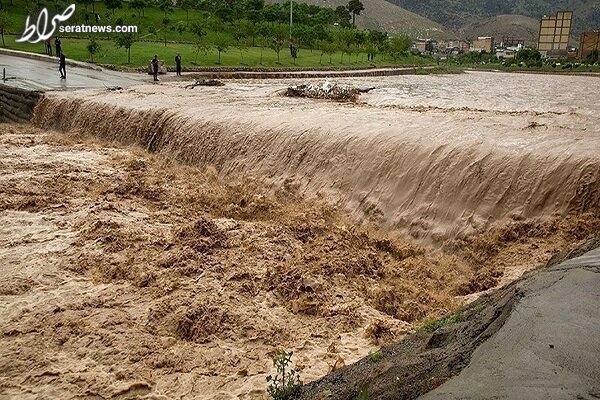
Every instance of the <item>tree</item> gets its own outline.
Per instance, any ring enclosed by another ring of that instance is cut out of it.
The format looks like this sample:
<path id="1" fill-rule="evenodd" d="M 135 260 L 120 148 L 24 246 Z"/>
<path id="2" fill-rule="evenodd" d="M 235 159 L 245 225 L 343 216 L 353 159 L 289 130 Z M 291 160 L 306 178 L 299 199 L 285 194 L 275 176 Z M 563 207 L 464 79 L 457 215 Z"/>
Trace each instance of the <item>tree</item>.
<path id="1" fill-rule="evenodd" d="M 350 0 L 348 6 L 348 10 L 352 15 L 352 25 L 356 27 L 355 20 L 356 15 L 360 15 L 362 10 L 364 10 L 364 6 L 362 2 L 359 0 Z"/>
<path id="2" fill-rule="evenodd" d="M 94 55 L 98 53 L 100 51 L 101 47 L 100 43 L 99 43 L 92 37 L 91 37 L 89 42 L 86 47 L 87 50 L 90 55 L 91 59 L 91 62 L 94 62 Z"/>
<path id="3" fill-rule="evenodd" d="M 191 24 L 190 31 L 196 35 L 196 40 L 194 44 L 194 50 L 195 57 L 194 62 L 196 64 L 197 58 L 200 53 L 205 54 L 207 53 L 210 47 L 206 44 L 205 39 L 207 33 L 204 27 L 204 21 L 196 21 Z"/>
<path id="4" fill-rule="evenodd" d="M 288 35 L 287 26 L 279 24 L 272 28 L 271 33 L 271 42 L 270 47 L 276 52 L 277 56 L 277 63 L 280 63 L 280 53 L 286 42 Z"/>
<path id="5" fill-rule="evenodd" d="M 176 25 L 176 27 L 175 27 L 180 36 L 187 30 L 186 24 L 181 21 L 179 21 Z"/>
<path id="6" fill-rule="evenodd" d="M 244 4 L 245 14 L 246 18 L 251 21 L 255 25 L 262 20 L 262 11 L 265 6 L 265 0 L 245 0 Z"/>
<path id="7" fill-rule="evenodd" d="M 332 61 L 332 55 L 336 52 L 337 48 L 337 46 L 335 42 L 329 37 L 325 39 L 324 39 L 319 42 L 319 47 L 321 50 L 320 64 L 322 64 L 322 59 L 325 54 L 329 55 L 329 62 L 331 65 Z"/>
<path id="8" fill-rule="evenodd" d="M 354 42 L 354 31 L 350 29 L 341 29 L 336 32 L 335 38 L 335 42 L 338 48 L 341 52 L 341 57 L 340 62 L 343 63 L 343 57 L 345 53 L 350 53 L 352 46 Z"/>
<path id="9" fill-rule="evenodd" d="M 171 20 L 168 18 L 163 18 L 161 22 L 162 27 L 163 27 L 164 41 L 164 45 L 166 48 L 167 44 L 167 36 L 168 28 L 171 23 Z"/>
<path id="10" fill-rule="evenodd" d="M 2 46 L 6 48 L 4 34 L 11 22 L 10 18 L 8 14 L 5 10 L 1 10 L 3 11 L 0 11 L 0 35 L 2 39 Z"/>
<path id="11" fill-rule="evenodd" d="M 1 10 L 3 11 L 0 11 L 0 34 L 2 41 L 2 46 L 6 48 L 4 34 L 7 29 L 11 24 L 11 20 L 8 14 L 5 10 Z"/>
<path id="12" fill-rule="evenodd" d="M 138 14 L 138 18 L 139 18 L 144 15 L 144 10 L 147 5 L 146 1 L 144 0 L 131 0 L 129 3 L 129 7 L 134 10 L 136 10 Z"/>
<path id="13" fill-rule="evenodd" d="M 121 8 L 122 4 L 121 0 L 104 0 L 107 9 L 111 10 L 111 11 L 114 17 L 115 11 L 116 9 Z"/>
<path id="14" fill-rule="evenodd" d="M 335 22 L 339 24 L 340 26 L 345 27 L 349 27 L 350 25 L 351 15 L 347 8 L 344 6 L 339 6 L 334 10 L 334 14 Z"/>
<path id="15" fill-rule="evenodd" d="M 375 56 L 379 52 L 386 52 L 389 45 L 389 42 L 387 33 L 375 30 L 368 30 L 366 40 L 367 42 L 368 52 Z"/>
<path id="16" fill-rule="evenodd" d="M 156 3 L 159 9 L 163 12 L 164 16 L 164 18 L 167 18 L 167 13 L 170 13 L 174 12 L 172 0 L 156 0 Z"/>
<path id="17" fill-rule="evenodd" d="M 263 59 L 263 53 L 264 47 L 268 46 L 268 40 L 272 35 L 270 27 L 268 24 L 263 22 L 257 26 L 257 31 L 256 29 L 258 39 L 258 43 L 260 47 L 260 59 L 259 64 L 262 65 Z"/>
<path id="18" fill-rule="evenodd" d="M 229 36 L 223 33 L 219 33 L 215 35 L 214 40 L 214 46 L 218 52 L 218 63 L 220 66 L 221 62 L 221 54 L 222 52 L 226 52 L 229 47 L 231 43 Z"/>
<path id="19" fill-rule="evenodd" d="M 127 52 L 128 62 L 129 65 L 131 63 L 130 58 L 130 51 L 133 44 L 136 40 L 136 38 L 133 33 L 128 33 L 126 34 L 121 34 L 117 35 L 116 42 L 117 47 L 121 48 L 125 48 Z"/>
<path id="20" fill-rule="evenodd" d="M 242 64 L 244 62 L 243 57 L 243 52 L 247 50 L 247 39 L 251 32 L 249 31 L 254 31 L 254 25 L 247 20 L 237 20 L 233 25 L 233 37 L 237 47 L 240 52 L 241 60 Z"/>
<path id="21" fill-rule="evenodd" d="M 409 50 L 412 43 L 410 38 L 406 35 L 402 35 L 391 39 L 388 51 L 392 59 L 396 61 Z"/>
<path id="22" fill-rule="evenodd" d="M 542 65 L 541 57 L 542 59 L 541 54 L 538 50 L 529 48 L 523 48 L 517 52 L 515 57 L 515 61 L 524 63 L 527 67 L 538 66 Z"/>
<path id="23" fill-rule="evenodd" d="M 88 4 L 89 5 L 93 3 L 93 0 L 77 0 L 76 2 L 84 6 L 84 9 L 87 13 L 88 8 Z"/>
<path id="24" fill-rule="evenodd" d="M 359 30 L 355 30 L 354 32 L 353 30 L 353 45 L 352 49 L 356 56 L 356 60 L 358 61 L 358 58 L 364 47 L 366 42 L 366 36 L 365 32 Z"/>
<path id="25" fill-rule="evenodd" d="M 197 4 L 198 4 L 196 0 L 179 0 L 178 4 L 182 10 L 186 11 L 186 27 L 190 26 L 189 25 L 189 10 L 195 8 Z"/>

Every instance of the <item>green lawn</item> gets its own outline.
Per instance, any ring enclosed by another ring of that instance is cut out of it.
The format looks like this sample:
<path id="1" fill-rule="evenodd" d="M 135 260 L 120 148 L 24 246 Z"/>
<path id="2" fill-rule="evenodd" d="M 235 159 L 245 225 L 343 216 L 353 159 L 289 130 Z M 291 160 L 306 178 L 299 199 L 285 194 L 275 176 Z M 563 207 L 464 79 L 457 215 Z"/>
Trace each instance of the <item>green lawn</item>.
<path id="1" fill-rule="evenodd" d="M 262 49 L 263 56 L 261 64 L 261 50 L 258 46 L 245 49 L 241 52 L 233 46 L 221 54 L 221 66 L 240 67 L 244 66 L 273 68 L 292 67 L 306 67 L 310 68 L 327 67 L 358 67 L 372 65 L 366 62 L 366 54 L 344 54 L 343 61 L 340 52 L 331 55 L 331 65 L 329 55 L 323 55 L 321 65 L 321 51 L 317 50 L 300 49 L 295 64 L 289 53 L 289 49 L 285 48 L 281 51 L 279 64 L 275 52 L 269 48 Z M 199 66 L 218 66 L 218 52 L 213 48 L 207 53 L 196 56 L 193 44 L 179 43 L 167 43 L 166 48 L 162 42 L 135 42 L 131 49 L 131 67 L 139 67 L 146 66 L 155 54 L 169 66 L 174 66 L 174 59 L 177 52 L 181 52 L 184 68 Z M 127 54 L 124 48 L 118 48 L 112 40 L 100 40 L 101 46 L 100 52 L 93 58 L 97 64 L 127 65 Z M 89 40 L 64 37 L 62 41 L 63 49 L 67 58 L 83 61 L 90 61 L 90 56 L 86 48 Z M 431 63 L 430 60 L 418 56 L 408 55 L 394 62 L 382 55 L 376 57 L 376 66 L 391 65 L 425 65 Z M 6 42 L 7 48 L 44 54 L 44 44 L 15 43 L 16 36 L 6 36 Z"/>
<path id="2" fill-rule="evenodd" d="M 366 60 L 366 53 L 348 55 L 338 52 L 331 55 L 322 55 L 321 50 L 299 49 L 296 61 L 291 58 L 288 48 L 282 48 L 279 61 L 276 52 L 269 48 L 249 47 L 241 51 L 233 45 L 221 54 L 220 65 L 218 53 L 212 46 L 207 52 L 196 55 L 194 49 L 195 35 L 188 30 L 180 33 L 176 29 L 177 25 L 187 25 L 186 11 L 174 7 L 174 12 L 167 15 L 171 23 L 166 29 L 161 23 L 164 16 L 163 12 L 157 8 L 147 7 L 144 11 L 144 16 L 138 16 L 136 11 L 128 8 L 125 1 L 124 8 L 116 10 L 114 14 L 106 9 L 103 2 L 96 2 L 95 10 L 101 17 L 101 25 L 116 25 L 117 21 L 127 25 L 137 25 L 139 30 L 138 38 L 131 49 L 131 63 L 127 64 L 127 54 L 125 49 L 117 47 L 114 39 L 116 34 L 94 34 L 94 38 L 101 44 L 101 51 L 94 56 L 94 62 L 101 64 L 135 67 L 145 67 L 155 53 L 169 66 L 173 66 L 176 53 L 181 52 L 184 69 L 197 66 L 254 67 L 276 68 L 301 67 L 309 68 L 330 67 L 340 68 L 349 67 L 365 67 L 371 65 Z M 28 12 L 25 0 L 13 0 L 12 6 L 9 0 L 2 0 L 5 9 L 8 13 L 10 21 L 5 38 L 7 48 L 39 53 L 44 53 L 44 44 L 15 43 L 16 39 L 24 29 L 24 23 Z M 81 61 L 92 61 L 86 47 L 89 42 L 89 35 L 61 34 L 65 54 L 69 58 Z M 431 64 L 429 59 L 408 54 L 395 61 L 383 55 L 377 55 L 375 65 L 420 65 Z M 78 5 L 74 16 L 65 24 L 72 25 L 83 24 L 86 11 L 94 22 L 91 5 L 85 9 L 82 5 Z M 206 17 L 199 11 L 189 10 L 189 24 L 198 21 L 206 21 Z M 209 44 L 217 33 L 207 27 L 204 41 Z M 45 2 L 51 15 L 55 12 L 55 7 L 53 2 Z M 163 40 L 166 31 L 167 46 Z"/>

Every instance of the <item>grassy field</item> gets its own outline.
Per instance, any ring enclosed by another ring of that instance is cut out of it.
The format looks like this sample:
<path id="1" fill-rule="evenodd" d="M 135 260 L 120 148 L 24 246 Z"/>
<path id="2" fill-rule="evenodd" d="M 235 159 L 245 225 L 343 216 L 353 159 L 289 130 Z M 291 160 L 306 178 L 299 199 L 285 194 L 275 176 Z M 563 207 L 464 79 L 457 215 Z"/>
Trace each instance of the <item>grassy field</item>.
<path id="1" fill-rule="evenodd" d="M 101 25 L 115 25 L 119 23 L 126 25 L 137 25 L 139 34 L 131 49 L 131 63 L 128 64 L 126 49 L 116 47 L 114 36 L 106 34 L 94 34 L 94 38 L 101 44 L 101 50 L 93 57 L 96 64 L 136 67 L 145 67 L 155 54 L 169 66 L 173 66 L 176 53 L 181 53 L 184 68 L 219 66 L 232 67 L 256 67 L 275 68 L 298 67 L 316 68 L 323 67 L 355 67 L 399 65 L 422 65 L 431 64 L 431 60 L 419 56 L 407 55 L 395 60 L 383 55 L 377 55 L 375 63 L 368 63 L 366 53 L 348 55 L 337 52 L 333 54 L 322 54 L 321 50 L 299 49 L 296 61 L 290 56 L 289 48 L 282 48 L 278 59 L 275 51 L 267 47 L 248 47 L 241 50 L 233 44 L 226 51 L 221 53 L 220 62 L 218 53 L 214 47 L 210 47 L 206 52 L 196 54 L 194 47 L 195 35 L 187 29 L 180 33 L 176 27 L 207 20 L 199 11 L 189 10 L 189 22 L 185 11 L 177 8 L 167 15 L 171 22 L 166 29 L 161 23 L 164 13 L 157 8 L 147 7 L 141 17 L 136 11 L 128 8 L 117 9 L 114 14 L 105 8 L 104 3 L 96 2 L 95 10 L 101 17 Z M 24 0 L 14 0 L 12 5 L 8 1 L 2 2 L 10 18 L 5 40 L 7 48 L 44 54 L 44 44 L 15 43 L 23 28 L 28 11 Z M 65 55 L 74 60 L 91 62 L 91 58 L 86 47 L 90 39 L 87 35 L 66 34 L 61 34 Z M 75 25 L 84 23 L 84 16 L 87 12 L 93 22 L 92 6 L 88 6 L 87 10 L 78 4 L 75 14 L 66 24 Z M 204 40 L 209 45 L 217 32 L 206 28 L 207 34 Z M 55 11 L 53 3 L 47 3 L 51 15 Z M 224 31 L 223 35 L 231 35 Z M 165 32 L 167 42 L 165 47 Z"/>
<path id="2" fill-rule="evenodd" d="M 155 54 L 169 66 L 174 66 L 174 59 L 177 52 L 181 53 L 184 68 L 191 68 L 198 66 L 266 67 L 271 68 L 294 67 L 357 67 L 374 65 L 367 62 L 367 57 L 365 53 L 348 55 L 337 52 L 330 56 L 326 54 L 321 57 L 321 50 L 300 49 L 295 63 L 290 56 L 289 49 L 285 48 L 280 52 L 280 61 L 278 62 L 276 53 L 269 48 L 250 47 L 241 51 L 233 46 L 221 54 L 221 64 L 218 64 L 218 53 L 215 49 L 211 49 L 205 54 L 195 54 L 193 45 L 185 43 L 167 43 L 166 48 L 162 42 L 135 42 L 131 49 L 131 64 L 127 64 L 127 54 L 125 49 L 117 47 L 113 40 L 99 40 L 101 47 L 100 52 L 94 56 L 94 63 L 138 67 L 146 66 Z M 66 37 L 62 39 L 63 50 L 67 58 L 82 61 L 91 61 L 90 56 L 86 48 L 89 39 L 76 39 Z M 382 55 L 377 57 L 374 64 L 378 66 L 389 65 L 423 65 L 430 64 L 431 60 L 418 56 L 408 55 L 394 61 Z M 16 36 L 6 36 L 6 42 L 7 48 L 44 54 L 44 44 L 15 43 Z"/>

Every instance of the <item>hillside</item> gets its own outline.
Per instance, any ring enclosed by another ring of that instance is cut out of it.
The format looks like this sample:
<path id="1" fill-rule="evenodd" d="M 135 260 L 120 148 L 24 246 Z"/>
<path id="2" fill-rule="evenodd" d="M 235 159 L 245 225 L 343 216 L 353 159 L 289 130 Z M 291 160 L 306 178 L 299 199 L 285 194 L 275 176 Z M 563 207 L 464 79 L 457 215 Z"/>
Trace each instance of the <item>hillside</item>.
<path id="1" fill-rule="evenodd" d="M 493 36 L 499 40 L 504 37 L 524 40 L 527 45 L 535 45 L 539 29 L 539 22 L 535 19 L 521 15 L 500 15 L 473 22 L 468 24 L 459 29 L 458 33 L 463 37 L 470 39 L 480 36 Z"/>
<path id="2" fill-rule="evenodd" d="M 364 5 L 365 9 L 360 15 L 356 17 L 357 26 L 361 28 L 382 30 L 392 34 L 407 34 L 412 37 L 431 37 L 437 39 L 449 39 L 457 37 L 454 33 L 444 28 L 441 24 L 390 3 L 385 0 L 362 0 Z M 348 5 L 348 0 L 299 0 L 305 3 L 312 4 L 334 8 L 340 5 Z M 266 2 L 282 2 L 286 0 L 272 0 Z"/>
<path id="3" fill-rule="evenodd" d="M 537 20 L 543 15 L 549 15 L 561 10 L 573 10 L 575 14 L 574 31 L 575 36 L 584 30 L 591 30 L 600 26 L 600 3 L 596 0 L 514 0 L 502 2 L 483 0 L 387 0 L 389 2 L 424 16 L 444 25 L 447 29 L 458 30 L 464 26 L 472 23 L 478 19 L 502 15 L 523 15 Z"/>

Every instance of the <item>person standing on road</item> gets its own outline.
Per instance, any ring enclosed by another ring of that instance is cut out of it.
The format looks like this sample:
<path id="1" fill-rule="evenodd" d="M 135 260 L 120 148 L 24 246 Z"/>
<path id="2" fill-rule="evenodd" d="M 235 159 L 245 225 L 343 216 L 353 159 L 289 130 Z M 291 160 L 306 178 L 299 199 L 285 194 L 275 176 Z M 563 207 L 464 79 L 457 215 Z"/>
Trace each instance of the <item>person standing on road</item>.
<path id="1" fill-rule="evenodd" d="M 52 46 L 50 38 L 45 41 L 46 53 L 47 55 L 52 56 Z"/>
<path id="2" fill-rule="evenodd" d="M 85 13 L 85 24 L 88 25 L 89 25 L 89 20 L 90 22 L 89 15 L 88 13 L 87 13 Z"/>
<path id="3" fill-rule="evenodd" d="M 155 55 L 151 62 L 152 64 L 152 68 L 154 81 L 158 81 L 159 63 L 159 59 L 158 61 L 157 55 Z"/>
<path id="4" fill-rule="evenodd" d="M 57 57 L 60 57 L 62 52 L 62 45 L 61 41 L 59 37 L 56 37 L 54 42 L 55 46 L 55 50 L 56 50 Z"/>
<path id="5" fill-rule="evenodd" d="M 97 13 L 95 13 L 95 20 L 97 25 L 99 25 L 100 21 L 100 15 Z"/>
<path id="6" fill-rule="evenodd" d="M 59 71 L 61 75 L 60 79 L 66 79 L 66 59 L 64 53 L 61 52 L 59 57 Z"/>
<path id="7" fill-rule="evenodd" d="M 181 76 L 181 56 L 178 52 L 175 58 L 176 66 L 176 74 L 177 76 Z"/>

